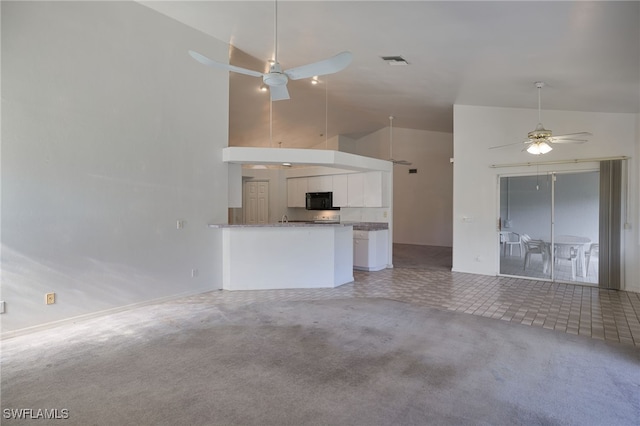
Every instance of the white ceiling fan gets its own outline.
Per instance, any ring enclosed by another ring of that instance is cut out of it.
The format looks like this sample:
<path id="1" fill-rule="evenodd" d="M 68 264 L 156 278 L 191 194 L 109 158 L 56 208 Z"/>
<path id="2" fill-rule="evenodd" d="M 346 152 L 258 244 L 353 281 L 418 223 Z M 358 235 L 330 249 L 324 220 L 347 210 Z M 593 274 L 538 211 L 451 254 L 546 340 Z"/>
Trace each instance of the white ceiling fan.
<path id="1" fill-rule="evenodd" d="M 189 50 L 189 54 L 197 61 L 207 66 L 215 67 L 255 77 L 262 77 L 264 84 L 269 87 L 271 99 L 273 101 L 290 99 L 289 93 L 286 86 L 289 79 L 295 80 L 330 74 L 335 73 L 342 70 L 348 66 L 353 58 L 351 52 L 344 51 L 328 59 L 286 70 L 283 70 L 278 61 L 277 16 L 277 2 L 276 0 L 274 15 L 274 57 L 273 61 L 269 61 L 269 71 L 265 73 L 247 69 L 212 60 L 199 53 Z"/>
<path id="2" fill-rule="evenodd" d="M 389 139 L 390 137 L 389 143 L 390 157 L 389 161 L 390 161 L 394 164 L 402 165 L 406 165 L 408 166 L 412 164 L 413 163 L 406 161 L 408 160 L 397 160 L 393 159 L 393 122 L 394 116 L 389 116 L 390 123 L 389 130 Z"/>
<path id="3" fill-rule="evenodd" d="M 526 147 L 522 149 L 534 155 L 546 154 L 552 150 L 552 144 L 579 144 L 587 142 L 587 137 L 592 136 L 590 132 L 582 132 L 553 136 L 552 131 L 544 128 L 541 122 L 541 89 L 545 86 L 544 82 L 539 81 L 534 83 L 538 91 L 538 123 L 535 129 L 528 133 L 528 139 L 522 142 L 490 147 L 490 149 L 500 148 L 524 143 Z"/>

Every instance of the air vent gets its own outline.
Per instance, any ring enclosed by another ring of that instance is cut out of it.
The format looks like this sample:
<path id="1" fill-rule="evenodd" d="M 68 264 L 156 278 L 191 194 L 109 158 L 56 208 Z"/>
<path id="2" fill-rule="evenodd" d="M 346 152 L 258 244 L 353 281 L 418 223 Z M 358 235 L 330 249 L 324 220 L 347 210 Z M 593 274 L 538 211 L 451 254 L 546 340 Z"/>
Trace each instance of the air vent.
<path id="1" fill-rule="evenodd" d="M 384 56 L 382 57 L 381 57 L 386 63 L 392 66 L 405 66 L 409 64 L 402 56 Z"/>

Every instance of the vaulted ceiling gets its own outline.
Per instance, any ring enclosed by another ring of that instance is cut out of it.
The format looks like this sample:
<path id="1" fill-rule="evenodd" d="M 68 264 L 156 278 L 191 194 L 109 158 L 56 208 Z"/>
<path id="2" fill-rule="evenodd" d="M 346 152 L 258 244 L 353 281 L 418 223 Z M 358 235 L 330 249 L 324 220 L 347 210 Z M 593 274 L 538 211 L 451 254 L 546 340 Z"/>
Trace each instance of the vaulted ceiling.
<path id="1" fill-rule="evenodd" d="M 230 145 L 246 146 L 310 147 L 338 134 L 357 138 L 389 125 L 389 116 L 394 116 L 394 126 L 445 132 L 453 131 L 453 104 L 537 109 L 537 91 L 533 82 L 542 80 L 547 84 L 542 93 L 542 109 L 627 113 L 640 113 L 640 2 L 636 1 L 531 1 L 493 2 L 475 1 L 280 1 L 277 5 L 278 60 L 285 69 L 321 60 L 345 50 L 352 51 L 354 58 L 350 66 L 339 73 L 322 77 L 318 85 L 311 85 L 309 80 L 289 81 L 290 100 L 269 103 L 269 95 L 259 91 L 260 78 L 230 73 Z M 274 51 L 274 1 L 146 1 L 141 3 L 231 45 L 230 63 L 263 72 Z M 380 58 L 399 54 L 409 63 L 405 66 L 390 66 Z M 532 112 L 532 129 L 538 116 Z"/>

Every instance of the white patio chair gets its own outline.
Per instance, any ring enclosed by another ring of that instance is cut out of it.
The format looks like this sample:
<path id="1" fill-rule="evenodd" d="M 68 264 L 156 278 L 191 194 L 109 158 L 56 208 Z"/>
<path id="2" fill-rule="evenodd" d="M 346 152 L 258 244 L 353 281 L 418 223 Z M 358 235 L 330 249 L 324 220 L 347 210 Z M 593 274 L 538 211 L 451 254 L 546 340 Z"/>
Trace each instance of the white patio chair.
<path id="1" fill-rule="evenodd" d="M 549 267 L 549 259 L 550 255 L 548 245 L 544 241 L 531 239 L 527 234 L 523 234 L 522 239 L 525 250 L 525 255 L 523 269 L 526 270 L 526 268 L 530 266 L 531 258 L 532 255 L 540 255 L 543 265 L 543 272 L 544 274 L 548 273 Z"/>
<path id="2" fill-rule="evenodd" d="M 509 252 L 509 256 L 514 255 L 512 250 L 514 246 L 517 246 L 519 250 L 519 257 L 522 257 L 523 250 L 522 249 L 522 242 L 519 234 L 513 232 L 509 232 L 504 235 L 504 255 L 506 258 L 508 248 Z"/>

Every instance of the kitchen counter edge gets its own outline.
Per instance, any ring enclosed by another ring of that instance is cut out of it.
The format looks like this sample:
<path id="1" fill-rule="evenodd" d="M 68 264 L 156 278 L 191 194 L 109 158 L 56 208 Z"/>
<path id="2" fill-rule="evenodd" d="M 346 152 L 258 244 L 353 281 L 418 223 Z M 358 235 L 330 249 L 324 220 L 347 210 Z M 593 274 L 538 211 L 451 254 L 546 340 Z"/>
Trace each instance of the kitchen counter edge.
<path id="1" fill-rule="evenodd" d="M 281 228 L 304 227 L 338 227 L 353 226 L 353 224 L 343 223 L 313 223 L 293 222 L 288 223 L 280 223 L 258 224 L 209 224 L 208 227 L 211 228 L 256 228 L 261 227 L 265 228 L 272 227 Z"/>
<path id="2" fill-rule="evenodd" d="M 353 230 L 368 231 L 388 230 L 389 226 L 388 223 L 380 222 L 352 222 L 330 223 L 293 222 L 289 222 L 287 223 L 252 224 L 209 224 L 208 227 L 213 228 L 231 228 L 254 227 L 275 227 L 279 228 L 294 227 L 329 227 L 327 226 L 336 227 L 353 226 Z"/>

